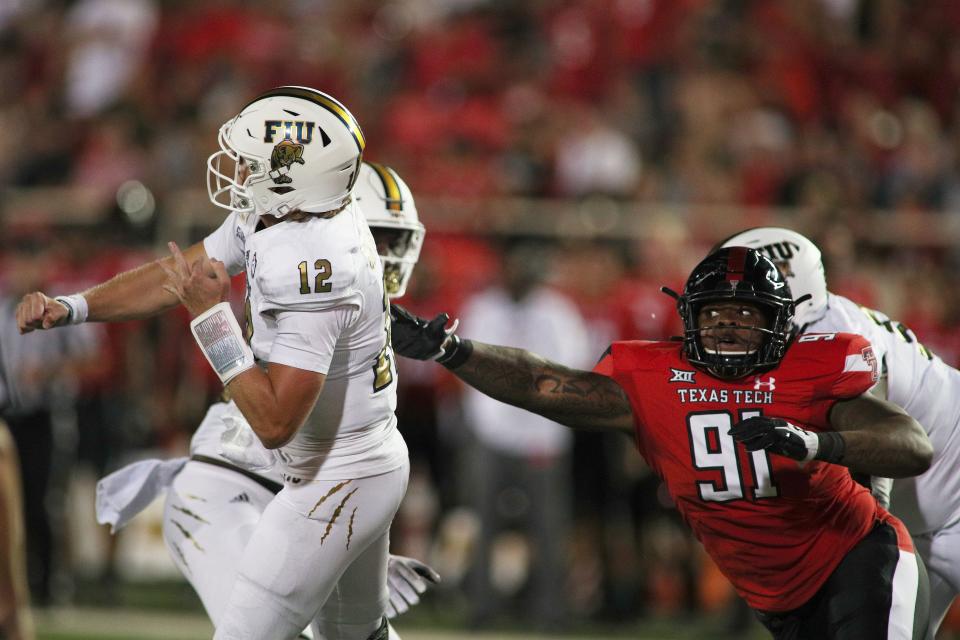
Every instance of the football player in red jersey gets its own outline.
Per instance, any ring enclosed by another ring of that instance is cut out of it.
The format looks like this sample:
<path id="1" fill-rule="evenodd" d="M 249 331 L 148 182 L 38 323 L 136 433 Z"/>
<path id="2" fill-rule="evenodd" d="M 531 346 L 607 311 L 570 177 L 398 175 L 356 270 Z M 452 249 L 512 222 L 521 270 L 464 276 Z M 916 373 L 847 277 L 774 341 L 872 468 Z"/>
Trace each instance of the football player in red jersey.
<path id="1" fill-rule="evenodd" d="M 928 589 L 926 573 L 902 524 L 877 504 L 868 491 L 853 481 L 848 470 L 900 478 L 924 472 L 931 464 L 932 448 L 920 425 L 896 406 L 865 393 L 878 378 L 877 364 L 868 341 L 859 336 L 841 333 L 792 335 L 791 322 L 795 307 L 786 281 L 772 262 L 754 249 L 735 247 L 716 250 L 694 269 L 676 303 L 685 328 L 682 342 L 615 342 L 592 372 L 566 368 L 523 350 L 472 342 L 445 330 L 445 313 L 428 322 L 394 307 L 392 340 L 397 354 L 422 359 L 436 359 L 468 384 L 493 397 L 576 428 L 618 431 L 633 435 L 641 455 L 664 480 L 678 508 L 710 555 L 776 639 L 914 640 L 928 637 Z"/>

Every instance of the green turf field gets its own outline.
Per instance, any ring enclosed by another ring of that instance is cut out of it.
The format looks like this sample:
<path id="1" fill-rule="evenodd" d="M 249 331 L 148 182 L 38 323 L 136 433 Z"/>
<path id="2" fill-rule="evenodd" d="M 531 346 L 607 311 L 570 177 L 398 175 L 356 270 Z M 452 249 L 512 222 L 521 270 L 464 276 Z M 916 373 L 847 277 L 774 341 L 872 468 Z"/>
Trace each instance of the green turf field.
<path id="1" fill-rule="evenodd" d="M 193 611 L 188 612 L 95 608 L 59 608 L 37 613 L 38 640 L 203 640 L 212 637 L 212 628 L 204 616 Z M 565 640 L 594 640 L 601 638 L 644 640 L 689 640 L 730 639 L 730 635 L 718 634 L 716 624 L 704 621 L 661 621 L 619 627 L 615 629 L 604 628 L 584 629 L 561 635 Z M 431 624 L 413 619 L 407 624 L 402 617 L 395 625 L 404 640 L 518 640 L 522 638 L 544 639 L 558 636 L 549 636 L 507 630 L 481 633 L 452 629 L 432 628 Z M 761 630 L 745 638 L 741 636 L 737 640 L 759 640 L 767 637 Z"/>

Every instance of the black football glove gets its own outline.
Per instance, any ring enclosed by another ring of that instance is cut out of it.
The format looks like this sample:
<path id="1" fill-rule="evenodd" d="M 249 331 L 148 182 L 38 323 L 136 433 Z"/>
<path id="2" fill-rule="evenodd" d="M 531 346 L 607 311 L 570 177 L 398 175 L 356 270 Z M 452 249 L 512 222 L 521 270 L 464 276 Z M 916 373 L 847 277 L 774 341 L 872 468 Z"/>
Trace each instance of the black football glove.
<path id="1" fill-rule="evenodd" d="M 742 442 L 749 451 L 764 450 L 803 462 L 815 459 L 836 463 L 842 459 L 844 451 L 844 442 L 840 434 L 833 432 L 818 433 L 805 430 L 782 419 L 756 415 L 733 426 L 729 433 L 736 442 Z"/>
<path id="2" fill-rule="evenodd" d="M 450 329 L 445 328 L 449 320 L 448 314 L 442 312 L 428 322 L 424 319 L 411 313 L 401 306 L 391 303 L 390 308 L 392 328 L 391 333 L 391 340 L 394 352 L 405 357 L 420 360 L 435 360 L 444 355 L 443 343 L 456 329 L 459 321 L 455 321 Z"/>

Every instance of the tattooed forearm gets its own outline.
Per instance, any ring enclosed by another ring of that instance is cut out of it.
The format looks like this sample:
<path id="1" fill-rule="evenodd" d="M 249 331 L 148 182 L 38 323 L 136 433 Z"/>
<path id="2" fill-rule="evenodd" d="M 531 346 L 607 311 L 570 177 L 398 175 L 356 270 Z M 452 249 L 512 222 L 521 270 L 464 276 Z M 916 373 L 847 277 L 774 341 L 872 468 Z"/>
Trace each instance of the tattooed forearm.
<path id="1" fill-rule="evenodd" d="M 625 393 L 611 378 L 591 372 L 567 368 L 524 350 L 474 342 L 474 350 L 469 359 L 454 371 L 457 376 L 476 389 L 496 399 L 542 415 L 550 419 L 575 428 L 594 429 L 615 429 L 632 432 L 633 426 L 632 411 Z"/>

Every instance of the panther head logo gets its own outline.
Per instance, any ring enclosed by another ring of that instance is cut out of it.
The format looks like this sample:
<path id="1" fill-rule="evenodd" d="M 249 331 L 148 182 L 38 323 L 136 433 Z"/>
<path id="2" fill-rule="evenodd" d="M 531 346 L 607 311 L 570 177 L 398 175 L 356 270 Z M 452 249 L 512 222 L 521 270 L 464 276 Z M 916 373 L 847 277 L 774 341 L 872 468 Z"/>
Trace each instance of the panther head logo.
<path id="1" fill-rule="evenodd" d="M 287 174 L 290 168 L 294 163 L 305 164 L 303 157 L 304 145 L 295 143 L 286 138 L 274 147 L 271 156 L 271 170 L 269 175 L 273 180 L 275 184 L 286 184 L 293 181 Z"/>

